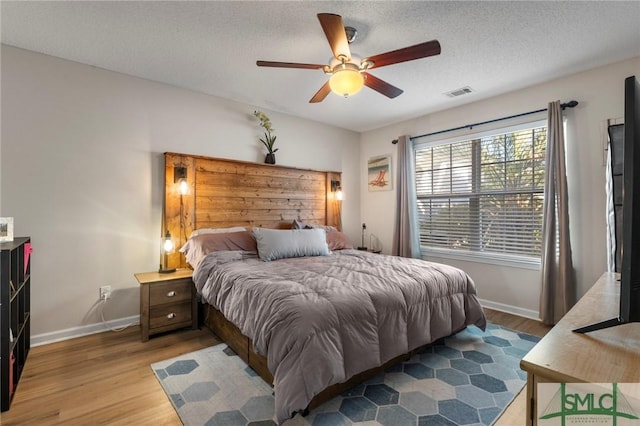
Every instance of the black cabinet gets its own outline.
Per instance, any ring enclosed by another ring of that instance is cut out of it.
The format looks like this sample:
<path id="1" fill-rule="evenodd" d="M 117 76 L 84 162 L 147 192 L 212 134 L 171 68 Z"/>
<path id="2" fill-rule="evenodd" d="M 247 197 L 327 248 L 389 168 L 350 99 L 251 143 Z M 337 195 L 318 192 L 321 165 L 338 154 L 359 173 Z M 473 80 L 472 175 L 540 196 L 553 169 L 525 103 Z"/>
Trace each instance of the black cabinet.
<path id="1" fill-rule="evenodd" d="M 24 367 L 30 347 L 30 281 L 31 245 L 30 238 L 16 238 L 11 242 L 0 243 L 0 411 L 8 410 Z"/>

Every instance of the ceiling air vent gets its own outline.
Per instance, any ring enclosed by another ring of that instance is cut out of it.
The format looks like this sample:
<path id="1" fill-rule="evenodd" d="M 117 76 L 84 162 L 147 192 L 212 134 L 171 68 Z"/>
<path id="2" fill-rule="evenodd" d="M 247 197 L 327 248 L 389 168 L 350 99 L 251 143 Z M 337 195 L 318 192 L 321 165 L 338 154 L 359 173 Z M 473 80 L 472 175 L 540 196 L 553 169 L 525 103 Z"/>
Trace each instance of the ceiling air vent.
<path id="1" fill-rule="evenodd" d="M 450 91 L 445 93 L 448 97 L 455 97 L 467 94 L 473 92 L 473 90 L 468 86 L 466 86 L 461 88 Z"/>

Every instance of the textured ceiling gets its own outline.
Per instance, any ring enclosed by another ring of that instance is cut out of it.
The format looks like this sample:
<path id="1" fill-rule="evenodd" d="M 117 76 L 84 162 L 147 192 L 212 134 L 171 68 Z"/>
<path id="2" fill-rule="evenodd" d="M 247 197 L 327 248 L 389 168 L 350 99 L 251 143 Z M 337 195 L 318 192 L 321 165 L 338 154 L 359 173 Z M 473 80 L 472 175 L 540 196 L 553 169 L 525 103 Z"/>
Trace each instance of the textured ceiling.
<path id="1" fill-rule="evenodd" d="M 565 1 L 543 2 L 516 1 L 512 2 L 350 2 L 307 1 L 285 2 L 261 1 L 157 2 L 1 1 L 2 43 L 42 53 L 234 100 L 357 131 L 371 130 L 388 124 L 507 92 L 573 73 L 640 55 L 640 2 L 585 2 Z M 324 12 L 342 15 L 345 24 L 357 28 L 359 35 L 350 50 L 360 56 L 370 56 L 434 39 L 440 40 L 442 55 L 371 70 L 372 74 L 404 90 L 403 94 L 393 100 L 367 88 L 347 100 L 331 94 L 320 104 L 308 104 L 309 100 L 328 78 L 319 70 L 260 68 L 255 65 L 256 60 L 328 64 L 332 54 L 315 14 Z M 475 92 L 456 98 L 449 98 L 443 93 L 469 85 Z"/>

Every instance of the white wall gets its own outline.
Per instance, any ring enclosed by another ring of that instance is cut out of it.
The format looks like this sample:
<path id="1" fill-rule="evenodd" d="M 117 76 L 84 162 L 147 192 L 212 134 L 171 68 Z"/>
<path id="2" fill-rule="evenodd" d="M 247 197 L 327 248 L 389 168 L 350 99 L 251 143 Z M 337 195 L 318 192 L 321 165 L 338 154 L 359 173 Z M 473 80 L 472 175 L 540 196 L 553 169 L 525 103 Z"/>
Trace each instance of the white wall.
<path id="1" fill-rule="evenodd" d="M 367 192 L 366 165 L 368 157 L 391 153 L 397 161 L 396 148 L 390 142 L 402 134 L 417 135 L 543 108 L 551 101 L 560 100 L 564 102 L 574 99 L 580 102 L 577 108 L 566 110 L 567 124 L 567 166 L 570 207 L 570 221 L 574 264 L 577 274 L 578 296 L 582 296 L 606 269 L 605 210 L 605 174 L 602 129 L 603 122 L 610 118 L 622 117 L 624 110 L 624 78 L 634 74 L 640 78 L 640 57 L 599 68 L 499 96 L 424 116 L 363 134 L 361 138 L 360 180 L 362 221 L 366 222 L 369 230 L 381 238 L 385 252 L 390 252 L 393 231 L 395 192 Z M 492 302 L 493 306 L 525 314 L 538 316 L 540 271 L 434 258 L 434 260 L 452 264 L 467 270 L 476 283 L 481 298 Z"/>
<path id="2" fill-rule="evenodd" d="M 15 236 L 31 236 L 34 249 L 32 268 L 32 335 L 56 332 L 100 322 L 95 310 L 99 286 L 111 285 L 114 292 L 105 312 L 107 319 L 135 316 L 139 311 L 139 289 L 133 273 L 158 269 L 159 258 L 163 171 L 163 153 L 167 151 L 259 162 L 265 160 L 259 139 L 261 129 L 252 113 L 255 107 L 2 45 L 1 211 L 0 215 L 15 217 Z M 346 232 L 353 238 L 358 237 L 359 209 L 359 134 L 266 110 L 273 123 L 278 137 L 277 164 L 321 170 L 343 171 L 343 222 Z"/>
<path id="3" fill-rule="evenodd" d="M 158 268 L 162 192 L 163 152 L 168 151 L 260 162 L 265 158 L 257 139 L 262 133 L 251 113 L 255 107 L 2 45 L 2 123 L 0 153 L 0 216 L 15 216 L 15 236 L 31 236 L 35 247 L 32 269 L 32 334 L 36 336 L 99 323 L 94 304 L 98 297 L 98 287 L 110 284 L 115 291 L 105 313 L 107 320 L 138 315 L 138 286 L 132 274 Z M 367 222 L 368 231 L 381 238 L 384 252 L 390 252 L 394 217 L 395 191 L 369 193 L 366 184 L 366 162 L 369 157 L 391 153 L 397 158 L 392 140 L 403 134 L 415 135 L 545 107 L 548 101 L 577 99 L 581 104 L 566 114 L 569 118 L 568 163 L 572 235 L 579 292 L 581 296 L 605 269 L 604 173 L 601 125 L 604 120 L 623 116 L 623 78 L 633 74 L 640 76 L 640 57 L 482 101 L 420 117 L 360 135 L 356 133 L 266 110 L 278 132 L 278 164 L 307 168 L 343 171 L 343 220 L 345 231 L 356 242 L 360 242 L 360 223 Z M 477 283 L 481 297 L 496 306 L 535 316 L 538 309 L 539 271 L 434 258 L 466 269 Z"/>

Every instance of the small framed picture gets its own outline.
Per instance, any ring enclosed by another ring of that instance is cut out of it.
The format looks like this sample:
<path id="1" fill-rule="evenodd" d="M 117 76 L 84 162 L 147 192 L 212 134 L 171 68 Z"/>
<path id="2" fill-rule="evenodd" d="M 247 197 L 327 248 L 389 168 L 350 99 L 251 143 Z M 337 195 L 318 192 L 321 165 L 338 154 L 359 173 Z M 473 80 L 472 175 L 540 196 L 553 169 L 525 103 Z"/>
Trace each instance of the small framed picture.
<path id="1" fill-rule="evenodd" d="M 13 241 L 13 217 L 0 217 L 0 242 L 8 242 Z"/>
<path id="2" fill-rule="evenodd" d="M 369 191 L 388 191 L 392 189 L 391 162 L 391 155 L 386 155 L 384 156 L 370 158 L 368 161 L 368 187 Z"/>

